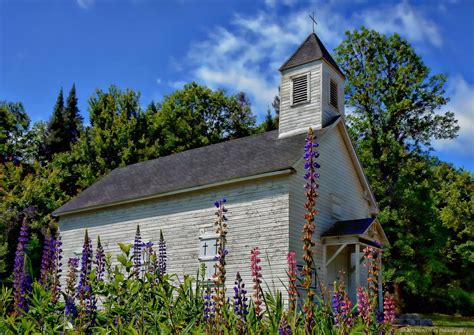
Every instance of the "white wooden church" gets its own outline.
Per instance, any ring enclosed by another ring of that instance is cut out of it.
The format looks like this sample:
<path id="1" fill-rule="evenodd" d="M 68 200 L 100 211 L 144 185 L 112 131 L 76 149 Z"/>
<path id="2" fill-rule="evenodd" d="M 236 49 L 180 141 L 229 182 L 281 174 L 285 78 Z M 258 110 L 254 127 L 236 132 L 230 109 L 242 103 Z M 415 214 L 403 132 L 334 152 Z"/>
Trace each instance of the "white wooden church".
<path id="1" fill-rule="evenodd" d="M 208 278 L 212 276 L 215 251 L 214 214 L 214 201 L 224 197 L 228 200 L 227 282 L 230 290 L 237 270 L 250 287 L 250 250 L 257 246 L 262 250 L 264 280 L 271 289 L 279 289 L 286 297 L 287 269 L 287 253 L 295 250 L 298 262 L 302 265 L 302 251 L 301 232 L 304 222 L 303 149 L 308 128 L 312 127 L 318 137 L 320 173 L 315 236 L 316 264 L 315 272 L 330 291 L 342 269 L 351 298 L 355 298 L 356 287 L 365 284 L 366 273 L 361 261 L 363 248 L 368 245 L 375 247 L 389 243 L 376 218 L 378 207 L 347 132 L 344 111 L 344 75 L 317 36 L 313 32 L 281 67 L 280 118 L 278 130 L 199 148 L 116 169 L 54 212 L 60 223 L 65 259 L 80 254 L 86 228 L 94 244 L 99 234 L 106 252 L 119 253 L 118 242 L 133 243 L 136 226 L 140 225 L 143 241 L 158 242 L 160 229 L 164 234 L 168 249 L 168 273 L 195 275 L 201 263 L 207 264 Z"/>

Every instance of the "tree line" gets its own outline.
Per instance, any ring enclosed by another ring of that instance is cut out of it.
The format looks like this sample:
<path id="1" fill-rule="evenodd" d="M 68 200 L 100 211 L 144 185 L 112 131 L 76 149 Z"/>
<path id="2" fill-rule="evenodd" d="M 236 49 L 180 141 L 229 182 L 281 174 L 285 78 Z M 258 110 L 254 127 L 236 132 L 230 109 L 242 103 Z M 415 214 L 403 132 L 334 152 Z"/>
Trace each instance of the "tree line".
<path id="1" fill-rule="evenodd" d="M 473 174 L 438 159 L 431 148 L 432 139 L 454 139 L 459 128 L 453 113 L 439 111 L 448 101 L 444 90 L 446 79 L 444 75 L 432 74 L 409 43 L 396 34 L 388 36 L 363 28 L 348 33 L 334 53 L 346 76 L 346 104 L 353 111 L 346 116 L 354 144 L 381 209 L 379 219 L 392 243 L 385 251 L 384 271 L 387 282 L 400 293 L 405 310 L 474 313 L 474 275 L 471 270 L 474 262 L 473 196 L 474 192 Z M 85 124 L 77 105 L 76 91 L 74 84 L 65 100 L 61 88 L 49 122 L 40 121 L 32 125 L 21 103 L 1 101 L 0 109 L 0 280 L 8 283 L 22 216 L 27 209 L 34 211 L 32 237 L 28 246 L 33 264 L 40 264 L 40 247 L 46 228 L 55 229 L 58 225 L 50 213 L 112 169 L 178 152 L 274 129 L 278 126 L 279 100 L 277 96 L 272 104 L 274 113 L 268 110 L 264 121 L 258 125 L 246 93 L 231 95 L 222 90 L 213 90 L 193 82 L 165 97 L 159 102 L 152 101 L 143 109 L 138 91 L 110 86 L 107 91 L 96 90 L 88 100 L 89 124 Z"/>

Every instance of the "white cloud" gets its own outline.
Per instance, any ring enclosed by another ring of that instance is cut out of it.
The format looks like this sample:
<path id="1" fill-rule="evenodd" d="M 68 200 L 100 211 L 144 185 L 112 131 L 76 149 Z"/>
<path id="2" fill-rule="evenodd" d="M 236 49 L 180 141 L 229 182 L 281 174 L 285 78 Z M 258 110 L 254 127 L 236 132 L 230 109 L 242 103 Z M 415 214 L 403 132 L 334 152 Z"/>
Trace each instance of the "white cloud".
<path id="1" fill-rule="evenodd" d="M 156 84 L 158 84 L 158 85 L 162 83 L 162 79 L 161 78 L 157 78 L 156 80 Z"/>
<path id="2" fill-rule="evenodd" d="M 454 112 L 460 127 L 458 137 L 453 140 L 439 140 L 434 142 L 434 148 L 439 151 L 457 153 L 469 156 L 474 156 L 474 85 L 470 84 L 461 76 L 457 75 L 449 81 L 447 92 L 451 99 L 445 109 Z"/>
<path id="3" fill-rule="evenodd" d="M 423 42 L 428 41 L 433 45 L 437 47 L 442 46 L 443 42 L 441 34 L 438 29 L 436 23 L 425 17 L 423 13 L 406 2 L 403 2 L 391 8 L 385 7 L 377 9 L 363 11 L 359 16 L 362 21 L 366 26 L 385 34 L 398 33 L 412 42 Z"/>
<path id="4" fill-rule="evenodd" d="M 88 9 L 92 7 L 94 5 L 95 1 L 96 0 L 76 0 L 77 3 L 79 7 L 81 7 L 83 9 Z"/>
<path id="5" fill-rule="evenodd" d="M 243 91 L 249 94 L 255 113 L 262 116 L 278 91 L 279 79 L 278 67 L 285 61 L 312 30 L 312 24 L 307 15 L 314 10 L 315 4 L 308 4 L 296 9 L 289 8 L 277 14 L 273 7 L 292 4 L 293 0 L 266 0 L 267 10 L 249 16 L 235 15 L 227 27 L 219 26 L 214 28 L 205 39 L 192 44 L 187 55 L 187 61 L 179 63 L 181 70 L 181 65 L 186 64 L 186 75 L 199 82 L 214 88 L 225 88 L 231 93 Z M 406 3 L 387 6 L 379 5 L 374 9 L 355 11 L 345 16 L 338 9 L 345 0 L 317 2 L 317 21 L 316 32 L 330 51 L 344 39 L 344 32 L 364 25 L 387 34 L 397 32 L 412 42 L 420 44 L 428 43 L 438 46 L 442 44 L 441 35 L 432 21 L 428 19 L 422 11 Z"/>

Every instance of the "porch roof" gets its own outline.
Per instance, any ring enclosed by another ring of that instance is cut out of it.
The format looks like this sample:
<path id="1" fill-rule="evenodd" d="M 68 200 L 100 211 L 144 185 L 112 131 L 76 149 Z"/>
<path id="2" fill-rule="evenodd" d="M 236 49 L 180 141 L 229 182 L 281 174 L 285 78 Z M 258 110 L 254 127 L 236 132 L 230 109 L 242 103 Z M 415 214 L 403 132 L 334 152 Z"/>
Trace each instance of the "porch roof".
<path id="1" fill-rule="evenodd" d="M 362 219 L 347 220 L 341 221 L 337 221 L 331 228 L 324 232 L 321 236 L 322 239 L 327 241 L 336 239 L 341 241 L 341 243 L 352 242 L 352 240 L 358 241 L 375 246 L 385 245 L 390 244 L 380 224 L 376 218 L 364 218 Z"/>

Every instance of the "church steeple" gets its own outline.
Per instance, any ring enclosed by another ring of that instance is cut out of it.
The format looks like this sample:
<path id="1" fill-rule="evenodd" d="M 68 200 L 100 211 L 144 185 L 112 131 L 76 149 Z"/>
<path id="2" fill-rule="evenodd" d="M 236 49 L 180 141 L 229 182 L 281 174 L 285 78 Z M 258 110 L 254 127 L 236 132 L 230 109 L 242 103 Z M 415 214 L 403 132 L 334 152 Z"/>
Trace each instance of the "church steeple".
<path id="1" fill-rule="evenodd" d="M 280 106 L 279 137 L 286 137 L 305 132 L 310 128 L 319 129 L 334 116 L 344 113 L 344 74 L 316 34 L 312 32 L 284 64 L 279 69 L 281 74 L 280 95 Z"/>

